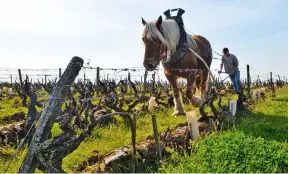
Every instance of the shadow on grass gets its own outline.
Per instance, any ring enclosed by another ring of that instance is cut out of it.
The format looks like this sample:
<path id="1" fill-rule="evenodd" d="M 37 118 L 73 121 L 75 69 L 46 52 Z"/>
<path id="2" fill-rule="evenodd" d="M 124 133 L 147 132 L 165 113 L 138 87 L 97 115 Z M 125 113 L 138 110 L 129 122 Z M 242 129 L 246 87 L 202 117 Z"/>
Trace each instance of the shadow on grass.
<path id="1" fill-rule="evenodd" d="M 288 98 L 275 98 L 277 99 L 272 99 L 272 101 L 283 102 L 288 102 Z"/>
<path id="2" fill-rule="evenodd" d="M 281 116 L 267 115 L 262 112 L 253 112 L 247 109 L 244 109 L 238 113 L 236 121 L 236 128 L 241 131 L 248 135 L 250 135 L 256 137 L 256 138 L 261 137 L 265 139 L 266 140 L 274 140 L 278 141 L 283 142 L 288 140 L 288 117 L 287 115 Z"/>

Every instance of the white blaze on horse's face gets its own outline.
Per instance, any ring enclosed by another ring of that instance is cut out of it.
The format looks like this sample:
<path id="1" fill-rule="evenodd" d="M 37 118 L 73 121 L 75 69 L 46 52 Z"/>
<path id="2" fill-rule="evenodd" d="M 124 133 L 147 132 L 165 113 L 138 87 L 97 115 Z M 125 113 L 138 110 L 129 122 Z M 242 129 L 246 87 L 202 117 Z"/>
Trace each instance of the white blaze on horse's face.
<path id="1" fill-rule="evenodd" d="M 144 29 L 142 39 L 144 43 L 145 47 L 145 51 L 143 64 L 145 68 L 149 71 L 152 71 L 156 69 L 159 64 L 160 60 L 161 53 L 162 49 L 162 45 L 161 41 L 157 38 L 153 38 L 149 36 L 148 35 L 149 32 L 147 31 L 149 30 L 153 27 L 151 26 L 154 25 L 159 28 L 161 26 L 162 20 L 161 15 L 155 24 L 149 23 L 147 23 L 142 17 L 142 24 L 144 25 Z"/>

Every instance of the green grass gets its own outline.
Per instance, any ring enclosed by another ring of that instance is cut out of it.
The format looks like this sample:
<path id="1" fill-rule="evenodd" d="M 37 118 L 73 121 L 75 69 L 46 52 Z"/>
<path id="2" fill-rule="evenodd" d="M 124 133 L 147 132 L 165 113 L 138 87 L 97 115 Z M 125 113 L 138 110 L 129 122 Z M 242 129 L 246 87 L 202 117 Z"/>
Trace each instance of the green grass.
<path id="1" fill-rule="evenodd" d="M 232 172 L 253 173 L 273 173 L 280 172 L 284 173 L 288 171 L 288 91 L 288 87 L 276 91 L 277 98 L 269 98 L 265 101 L 260 101 L 256 104 L 254 106 L 252 110 L 246 110 L 242 111 L 237 114 L 238 119 L 234 130 L 223 132 L 219 135 L 213 134 L 202 139 L 196 141 L 191 144 L 192 146 L 191 154 L 172 152 L 172 156 L 164 160 L 161 167 L 159 168 L 159 172 L 166 172 L 175 173 L 190 172 L 194 173 L 201 172 L 205 173 L 210 172 L 218 172 L 227 173 Z"/>
<path id="2" fill-rule="evenodd" d="M 162 164 L 170 164 L 167 166 L 159 169 L 159 172 L 180 173 L 232 173 L 279 173 L 288 171 L 287 143 L 281 143 L 277 141 L 267 141 L 261 137 L 257 138 L 246 135 L 240 131 L 227 131 L 219 135 L 213 134 L 201 140 L 192 143 L 191 148 L 191 155 L 173 152 L 173 155 Z"/>
<path id="3" fill-rule="evenodd" d="M 19 97 L 14 97 L 16 98 L 8 99 L 7 99 L 0 101 L 0 126 L 5 125 L 9 123 L 13 123 L 13 120 L 10 121 L 9 118 L 10 117 L 15 114 L 22 112 L 26 113 L 28 112 L 28 108 L 24 107 L 21 106 L 21 101 Z M 8 119 L 8 121 L 4 121 L 3 119 Z"/>
<path id="4" fill-rule="evenodd" d="M 13 98 L 8 98 L 1 100 L 0 101 L 0 126 L 6 125 L 9 124 L 16 122 L 17 121 L 9 119 L 9 117 L 14 116 L 12 115 L 22 112 L 26 114 L 24 115 L 27 115 L 28 109 L 27 107 L 23 107 L 22 104 L 22 99 L 18 96 L 17 96 Z M 38 100 L 39 101 L 43 101 L 47 99 L 48 97 L 48 93 L 43 90 L 37 92 Z M 27 98 L 27 103 L 29 103 L 29 98 Z M 38 111 L 41 109 L 37 107 Z M 3 119 L 7 120 L 9 121 L 4 121 Z"/>

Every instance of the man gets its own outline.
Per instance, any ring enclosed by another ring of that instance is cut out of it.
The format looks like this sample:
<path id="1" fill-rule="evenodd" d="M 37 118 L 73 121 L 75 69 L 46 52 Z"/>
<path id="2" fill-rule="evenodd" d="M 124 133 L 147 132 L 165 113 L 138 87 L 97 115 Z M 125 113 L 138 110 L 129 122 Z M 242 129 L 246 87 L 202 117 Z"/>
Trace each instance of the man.
<path id="1" fill-rule="evenodd" d="M 184 25 L 183 21 L 182 16 L 185 12 L 185 10 L 178 8 L 179 9 L 174 9 L 172 10 L 168 9 L 168 10 L 164 12 L 164 14 L 166 17 L 166 19 L 171 19 L 175 20 L 179 27 L 180 33 L 180 37 L 177 48 L 176 52 L 170 55 L 169 60 L 166 60 L 166 63 L 170 63 L 170 61 L 173 60 L 173 61 L 177 61 L 184 56 L 189 47 L 188 48 L 187 37 L 185 30 L 184 29 Z M 171 16 L 170 12 L 173 11 L 175 11 L 178 10 L 177 16 Z M 171 63 L 175 63 L 173 62 L 171 62 Z"/>
<path id="2" fill-rule="evenodd" d="M 229 74 L 232 84 L 233 82 L 233 87 L 236 92 L 241 92 L 240 86 L 241 88 L 240 78 L 240 74 L 239 67 L 238 69 L 239 63 L 237 58 L 234 54 L 230 54 L 228 48 L 224 48 L 223 51 L 222 62 L 219 73 L 223 72 L 222 71 L 223 65 L 225 66 L 225 73 Z"/>

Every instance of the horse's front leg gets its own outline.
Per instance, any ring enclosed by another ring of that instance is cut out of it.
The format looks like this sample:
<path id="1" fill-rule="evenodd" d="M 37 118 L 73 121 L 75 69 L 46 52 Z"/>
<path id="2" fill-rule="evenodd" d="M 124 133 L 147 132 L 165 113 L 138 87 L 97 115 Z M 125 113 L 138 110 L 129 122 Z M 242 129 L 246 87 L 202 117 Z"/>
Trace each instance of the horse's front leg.
<path id="1" fill-rule="evenodd" d="M 183 105 L 182 96 L 180 92 L 180 87 L 179 89 L 177 82 L 177 78 L 175 76 L 167 75 L 166 73 L 166 77 L 168 81 L 169 81 L 171 85 L 173 90 L 174 100 L 174 113 L 172 114 L 177 115 L 185 115 L 184 108 L 183 110 Z"/>

